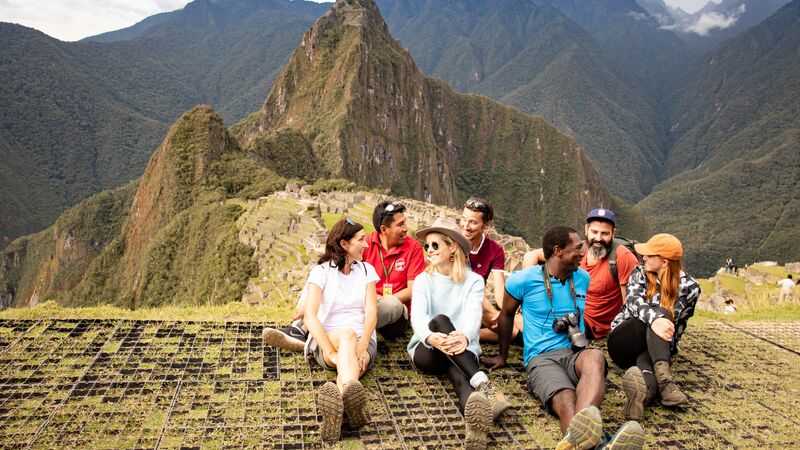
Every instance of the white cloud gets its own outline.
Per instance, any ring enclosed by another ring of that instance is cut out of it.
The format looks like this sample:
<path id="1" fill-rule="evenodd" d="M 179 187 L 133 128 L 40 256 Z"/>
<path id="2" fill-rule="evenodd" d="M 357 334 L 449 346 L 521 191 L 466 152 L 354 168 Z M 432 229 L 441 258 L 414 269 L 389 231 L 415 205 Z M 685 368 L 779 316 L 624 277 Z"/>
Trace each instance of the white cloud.
<path id="1" fill-rule="evenodd" d="M 190 0 L 10 0 L 0 0 L 0 21 L 16 23 L 37 29 L 53 37 L 67 41 L 79 40 L 85 37 L 130 26 L 150 15 L 182 8 Z"/>
<path id="2" fill-rule="evenodd" d="M 741 4 L 740 7 L 729 15 L 715 12 L 702 14 L 695 22 L 686 27 L 685 31 L 695 33 L 701 36 L 707 36 L 711 30 L 718 29 L 725 29 L 734 25 L 742 14 L 744 13 L 746 8 L 745 4 Z"/>
<path id="3" fill-rule="evenodd" d="M 746 9 L 745 4 L 741 4 L 737 9 L 728 14 L 718 12 L 704 13 L 697 17 L 693 17 L 687 22 L 683 22 L 661 27 L 662 29 L 673 30 L 689 33 L 694 33 L 703 36 L 707 36 L 713 29 L 725 29 L 734 25 Z"/>

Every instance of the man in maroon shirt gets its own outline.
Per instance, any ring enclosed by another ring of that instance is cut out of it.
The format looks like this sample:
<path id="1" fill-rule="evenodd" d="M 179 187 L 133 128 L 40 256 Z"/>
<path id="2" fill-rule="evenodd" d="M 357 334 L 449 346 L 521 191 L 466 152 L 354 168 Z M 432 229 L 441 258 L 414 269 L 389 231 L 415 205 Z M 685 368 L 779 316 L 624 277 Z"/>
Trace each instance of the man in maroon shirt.
<path id="1" fill-rule="evenodd" d="M 380 278 L 376 285 L 378 300 L 378 317 L 376 329 L 385 338 L 393 338 L 405 335 L 409 325 L 409 316 L 413 281 L 424 269 L 424 255 L 421 245 L 415 239 L 407 237 L 408 230 L 404 212 L 406 206 L 395 202 L 384 201 L 378 204 L 373 211 L 373 225 L 376 230 L 365 237 L 368 246 L 363 255 L 363 260 L 374 267 Z M 301 298 L 292 318 L 293 322 L 290 326 L 276 329 L 267 327 L 262 331 L 265 344 L 295 351 L 302 351 L 308 334 L 302 322 L 304 307 L 304 294 Z"/>
<path id="2" fill-rule="evenodd" d="M 468 256 L 470 269 L 483 277 L 485 283 L 491 274 L 494 293 L 494 305 L 488 296 L 484 297 L 482 321 L 482 327 L 480 331 L 480 342 L 497 342 L 496 327 L 504 295 L 505 285 L 505 253 L 503 247 L 487 236 L 491 227 L 493 218 L 493 208 L 488 201 L 475 197 L 471 197 L 465 202 L 460 221 L 461 232 L 470 242 L 472 249 Z M 512 339 L 522 330 L 522 319 L 519 315 L 515 320 L 515 325 L 512 334 Z"/>
<path id="3" fill-rule="evenodd" d="M 604 338 L 610 332 L 610 325 L 623 305 L 629 276 L 638 263 L 636 256 L 623 245 L 614 245 L 613 240 L 616 235 L 615 215 L 612 211 L 604 208 L 597 208 L 589 212 L 585 226 L 586 250 L 582 256 L 580 267 L 590 273 L 590 281 L 584 315 L 586 336 L 590 339 Z M 540 248 L 526 254 L 523 263 L 523 268 L 543 262 L 544 258 Z M 609 257 L 614 246 L 617 277 L 613 276 L 610 266 Z"/>

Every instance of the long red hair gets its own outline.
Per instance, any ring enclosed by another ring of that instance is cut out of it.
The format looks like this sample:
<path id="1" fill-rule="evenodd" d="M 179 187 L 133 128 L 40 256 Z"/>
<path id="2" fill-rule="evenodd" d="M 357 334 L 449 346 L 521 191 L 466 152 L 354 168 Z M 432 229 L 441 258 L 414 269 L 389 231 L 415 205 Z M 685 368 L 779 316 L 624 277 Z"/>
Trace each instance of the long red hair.
<path id="1" fill-rule="evenodd" d="M 670 320 L 674 320 L 674 314 L 673 310 L 675 302 L 679 294 L 680 278 L 680 273 L 682 269 L 682 265 L 680 260 L 668 260 L 668 264 L 660 276 L 657 273 L 646 271 L 647 283 L 646 298 L 651 299 L 659 290 L 658 279 L 660 278 L 660 285 L 661 291 L 660 306 L 669 312 Z"/>

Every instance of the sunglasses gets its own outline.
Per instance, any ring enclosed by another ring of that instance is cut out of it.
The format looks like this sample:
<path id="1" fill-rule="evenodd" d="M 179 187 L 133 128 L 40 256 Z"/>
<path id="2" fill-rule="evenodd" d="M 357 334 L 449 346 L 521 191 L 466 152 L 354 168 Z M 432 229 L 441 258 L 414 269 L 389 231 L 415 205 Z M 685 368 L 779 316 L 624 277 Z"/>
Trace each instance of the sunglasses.
<path id="1" fill-rule="evenodd" d="M 380 216 L 380 222 L 382 223 L 386 217 L 395 213 L 396 212 L 400 211 L 405 207 L 399 203 L 390 203 L 385 206 Z"/>
<path id="2" fill-rule="evenodd" d="M 465 204 L 465 207 L 483 212 L 484 212 L 488 209 L 486 204 L 478 200 L 473 199 L 469 199 Z"/>
<path id="3" fill-rule="evenodd" d="M 435 241 L 430 244 L 426 243 L 423 247 L 426 252 L 430 250 L 431 249 L 434 251 L 438 251 L 439 249 L 439 243 Z"/>
<path id="4" fill-rule="evenodd" d="M 350 218 L 346 218 L 347 223 L 352 226 L 355 226 L 356 224 L 356 222 L 355 222 L 351 219 Z"/>

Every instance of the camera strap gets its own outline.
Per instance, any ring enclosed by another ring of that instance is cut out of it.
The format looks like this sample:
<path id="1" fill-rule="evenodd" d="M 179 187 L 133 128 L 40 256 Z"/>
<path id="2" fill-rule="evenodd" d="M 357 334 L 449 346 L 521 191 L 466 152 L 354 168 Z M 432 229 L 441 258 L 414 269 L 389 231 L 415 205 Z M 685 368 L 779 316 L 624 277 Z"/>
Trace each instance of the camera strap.
<path id="1" fill-rule="evenodd" d="M 545 287 L 546 294 L 551 305 L 551 310 L 554 311 L 552 287 L 550 277 L 545 263 L 541 264 L 542 270 L 542 274 Z M 574 286 L 572 273 L 566 278 L 569 285 L 570 294 L 576 313 L 580 317 L 580 311 L 577 305 L 576 299 L 577 295 Z"/>

